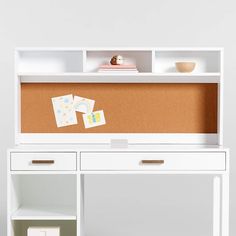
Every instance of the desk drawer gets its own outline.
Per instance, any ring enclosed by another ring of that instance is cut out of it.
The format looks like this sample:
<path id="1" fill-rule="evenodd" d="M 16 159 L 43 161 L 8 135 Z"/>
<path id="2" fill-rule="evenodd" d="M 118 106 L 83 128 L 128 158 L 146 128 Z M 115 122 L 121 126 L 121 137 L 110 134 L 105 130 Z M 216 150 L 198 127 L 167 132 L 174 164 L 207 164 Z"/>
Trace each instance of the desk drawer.
<path id="1" fill-rule="evenodd" d="M 51 170 L 76 170 L 76 152 L 65 152 L 63 153 L 51 152 L 45 153 L 47 152 L 36 152 L 32 153 L 26 152 L 22 152 L 14 153 L 16 152 L 12 153 L 11 154 L 11 170 L 41 171 L 44 170 L 50 171 Z"/>
<path id="2" fill-rule="evenodd" d="M 81 170 L 108 171 L 127 171 L 131 170 L 136 171 L 148 170 L 173 171 L 177 170 L 196 171 L 219 170 L 225 170 L 226 165 L 225 160 L 225 153 L 223 152 L 200 153 L 192 152 L 136 152 L 100 152 L 96 153 L 88 152 L 81 152 Z"/>

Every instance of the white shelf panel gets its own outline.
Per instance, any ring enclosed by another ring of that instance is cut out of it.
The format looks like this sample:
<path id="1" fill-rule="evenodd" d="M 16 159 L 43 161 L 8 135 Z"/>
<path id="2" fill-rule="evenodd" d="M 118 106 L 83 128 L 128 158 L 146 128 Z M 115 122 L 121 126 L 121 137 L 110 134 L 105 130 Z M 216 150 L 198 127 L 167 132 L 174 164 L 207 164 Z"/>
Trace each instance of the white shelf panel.
<path id="1" fill-rule="evenodd" d="M 76 220 L 76 215 L 75 210 L 71 207 L 61 207 L 63 206 L 55 207 L 41 207 L 43 206 L 38 207 L 34 206 L 35 207 L 26 207 L 22 206 L 12 214 L 11 219 L 14 220 Z"/>
<path id="2" fill-rule="evenodd" d="M 220 83 L 220 73 L 133 73 L 135 74 L 127 73 L 121 73 L 117 74 L 107 73 L 63 73 L 54 74 L 50 73 L 46 74 L 32 73 L 28 73 L 26 74 L 18 74 L 19 79 L 23 83 Z"/>
<path id="3" fill-rule="evenodd" d="M 40 143 L 55 144 L 95 144 L 93 143 L 100 144 L 104 143 L 110 145 L 111 139 L 122 139 L 127 138 L 130 144 L 144 144 L 142 143 L 151 144 L 170 144 L 195 145 L 199 144 L 206 145 L 204 144 L 213 145 L 217 145 L 218 139 L 218 134 L 216 133 L 203 134 L 183 133 L 151 133 L 153 134 L 147 133 L 119 133 L 93 134 L 93 138 L 89 133 L 72 134 L 66 133 L 68 134 L 39 134 L 26 133 L 22 134 L 21 133 L 19 138 L 22 144 L 36 144 Z"/>
<path id="4" fill-rule="evenodd" d="M 21 51 L 80 51 L 84 50 L 91 51 L 149 51 L 153 50 L 160 51 L 222 51 L 224 47 L 17 47 L 16 50 L 20 52 Z"/>
<path id="5" fill-rule="evenodd" d="M 43 175 L 75 175 L 79 172 L 75 171 L 11 171 L 10 174 L 13 175 L 40 175 L 38 174 Z"/>

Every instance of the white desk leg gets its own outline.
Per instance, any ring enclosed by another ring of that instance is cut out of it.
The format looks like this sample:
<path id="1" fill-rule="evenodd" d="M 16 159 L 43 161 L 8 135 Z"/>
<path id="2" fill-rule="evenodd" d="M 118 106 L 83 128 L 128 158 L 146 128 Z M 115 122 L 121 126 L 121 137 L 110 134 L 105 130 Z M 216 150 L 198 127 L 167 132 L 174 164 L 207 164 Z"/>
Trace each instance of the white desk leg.
<path id="1" fill-rule="evenodd" d="M 77 229 L 77 236 L 85 236 L 85 232 L 84 227 L 85 227 L 84 222 L 84 175 L 78 174 L 77 177 L 78 185 L 77 183 L 78 188 L 77 195 Z"/>
<path id="2" fill-rule="evenodd" d="M 218 176 L 214 176 L 213 183 L 213 236 L 220 236 L 220 213 L 221 203 L 220 198 L 221 194 L 220 189 L 221 188 L 220 177 Z"/>
<path id="3" fill-rule="evenodd" d="M 222 176 L 222 215 L 221 224 L 222 236 L 229 236 L 229 174 L 227 173 L 223 175 Z"/>

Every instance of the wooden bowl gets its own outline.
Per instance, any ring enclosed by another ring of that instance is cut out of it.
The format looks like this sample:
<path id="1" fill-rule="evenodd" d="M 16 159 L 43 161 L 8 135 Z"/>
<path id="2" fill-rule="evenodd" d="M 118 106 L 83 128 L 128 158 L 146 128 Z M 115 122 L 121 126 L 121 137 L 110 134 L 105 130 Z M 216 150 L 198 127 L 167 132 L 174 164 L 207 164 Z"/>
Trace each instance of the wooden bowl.
<path id="1" fill-rule="evenodd" d="M 196 65 L 196 63 L 194 62 L 177 62 L 175 63 L 177 71 L 180 72 L 184 73 L 188 73 L 193 71 Z"/>

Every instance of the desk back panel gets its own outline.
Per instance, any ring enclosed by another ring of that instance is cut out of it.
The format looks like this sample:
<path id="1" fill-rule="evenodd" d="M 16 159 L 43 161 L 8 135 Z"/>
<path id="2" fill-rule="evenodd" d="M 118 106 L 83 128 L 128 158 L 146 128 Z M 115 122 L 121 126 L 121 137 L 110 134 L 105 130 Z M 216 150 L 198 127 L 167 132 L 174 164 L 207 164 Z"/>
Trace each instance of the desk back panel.
<path id="1" fill-rule="evenodd" d="M 217 84 L 167 84 L 143 84 L 135 83 L 125 84 L 77 83 L 21 83 L 21 132 L 24 133 L 217 133 Z M 81 113 L 77 113 L 78 125 L 57 128 L 50 98 L 68 94 L 77 95 L 96 100 L 94 110 L 104 110 L 107 125 L 86 129 L 84 127 Z"/>

